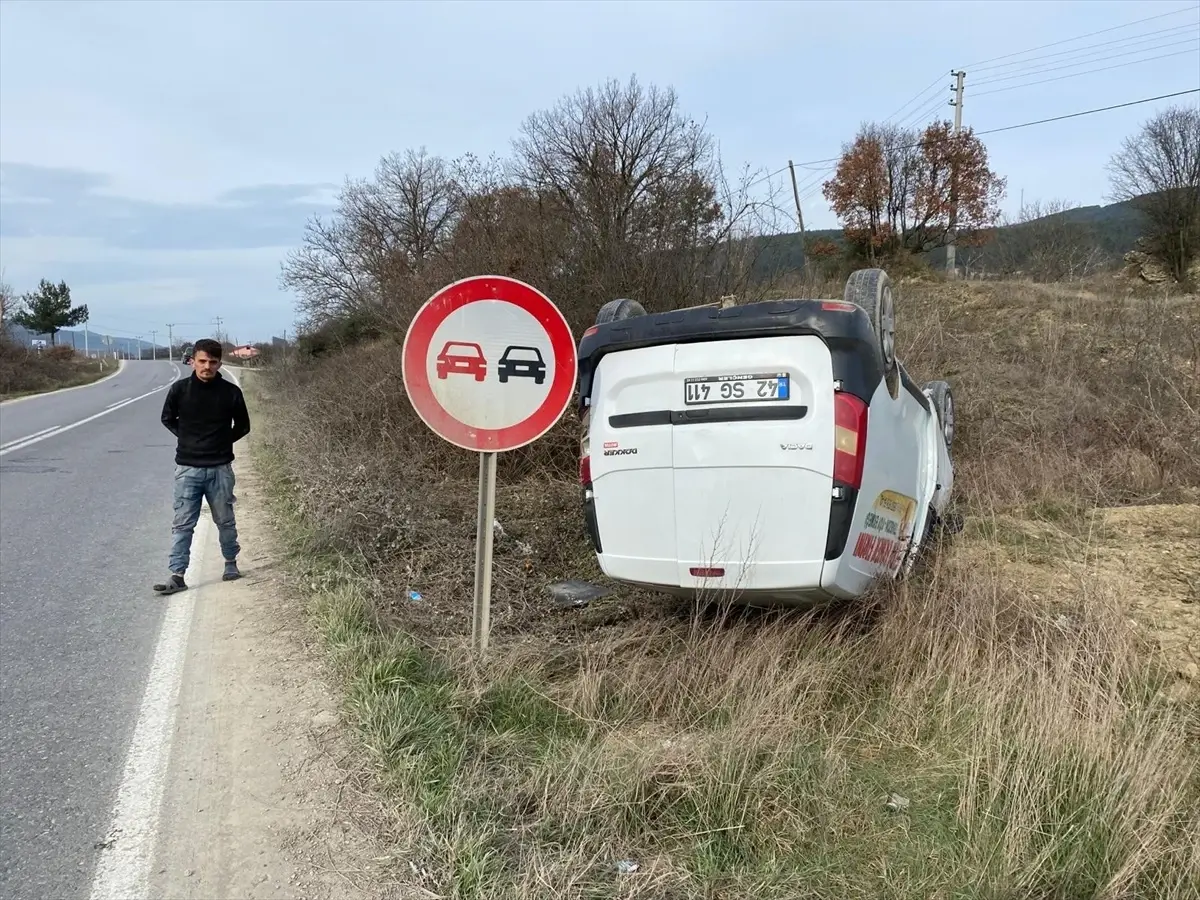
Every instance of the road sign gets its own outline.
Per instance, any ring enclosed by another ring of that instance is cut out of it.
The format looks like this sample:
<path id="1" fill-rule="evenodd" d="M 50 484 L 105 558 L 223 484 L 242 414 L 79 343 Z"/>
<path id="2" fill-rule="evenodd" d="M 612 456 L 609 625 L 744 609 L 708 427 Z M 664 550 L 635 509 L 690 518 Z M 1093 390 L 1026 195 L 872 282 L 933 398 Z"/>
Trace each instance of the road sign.
<path id="1" fill-rule="evenodd" d="M 537 289 L 510 277 L 488 275 L 463 279 L 440 289 L 418 310 L 407 331 L 402 350 L 402 372 L 406 392 L 418 416 L 436 434 L 448 442 L 480 453 L 473 633 L 473 643 L 480 654 L 486 653 L 489 628 L 494 512 L 497 453 L 512 450 L 535 441 L 553 427 L 570 403 L 576 383 L 576 346 L 567 321 L 555 305 Z"/>
<path id="2" fill-rule="evenodd" d="M 553 427 L 570 403 L 576 380 L 576 344 L 564 316 L 546 296 L 526 283 L 502 276 L 478 276 L 460 280 L 440 290 L 414 315 L 403 344 L 402 361 L 404 387 L 419 417 L 439 436 L 458 447 L 481 452 L 507 452 L 535 441 Z"/>

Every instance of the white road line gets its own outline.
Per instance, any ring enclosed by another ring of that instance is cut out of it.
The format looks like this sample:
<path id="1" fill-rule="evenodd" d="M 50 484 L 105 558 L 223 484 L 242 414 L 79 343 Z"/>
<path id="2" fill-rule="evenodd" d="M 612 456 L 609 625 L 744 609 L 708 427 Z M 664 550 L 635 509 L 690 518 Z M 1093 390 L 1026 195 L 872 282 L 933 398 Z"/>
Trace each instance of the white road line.
<path id="1" fill-rule="evenodd" d="M 18 439 L 11 440 L 0 445 L 0 449 L 14 445 L 48 433 L 49 432 L 54 430 L 59 426 L 53 426 Z"/>
<path id="2" fill-rule="evenodd" d="M 210 516 L 201 515 L 194 532 L 191 561 L 186 577 L 191 587 L 186 591 L 164 599 L 167 605 L 118 792 L 106 843 L 109 849 L 100 851 L 91 889 L 90 900 L 140 900 L 147 897 L 173 736 L 175 731 L 175 713 L 195 604 L 194 595 L 213 527 Z"/>
<path id="3" fill-rule="evenodd" d="M 128 401 L 128 398 L 121 401 L 118 401 L 105 407 L 105 409 L 111 409 L 116 406 L 121 405 Z"/>
<path id="4" fill-rule="evenodd" d="M 57 427 L 27 438 L 12 442 L 0 449 L 0 456 L 22 449 L 71 430 L 154 394 L 162 390 L 162 386 L 143 394 L 120 402 L 93 415 L 68 425 Z"/>

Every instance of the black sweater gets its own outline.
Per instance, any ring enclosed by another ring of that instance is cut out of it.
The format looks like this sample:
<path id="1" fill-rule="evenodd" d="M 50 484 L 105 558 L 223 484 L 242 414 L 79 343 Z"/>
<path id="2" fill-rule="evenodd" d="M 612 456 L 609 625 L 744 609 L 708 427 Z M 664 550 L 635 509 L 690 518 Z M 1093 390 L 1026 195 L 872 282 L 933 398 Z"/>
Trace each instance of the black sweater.
<path id="1" fill-rule="evenodd" d="M 219 372 L 212 381 L 205 383 L 193 373 L 174 382 L 167 391 L 161 417 L 162 424 L 178 438 L 175 464 L 196 467 L 211 467 L 231 463 L 234 459 L 233 444 L 250 432 L 249 414 L 240 387 L 223 378 Z"/>

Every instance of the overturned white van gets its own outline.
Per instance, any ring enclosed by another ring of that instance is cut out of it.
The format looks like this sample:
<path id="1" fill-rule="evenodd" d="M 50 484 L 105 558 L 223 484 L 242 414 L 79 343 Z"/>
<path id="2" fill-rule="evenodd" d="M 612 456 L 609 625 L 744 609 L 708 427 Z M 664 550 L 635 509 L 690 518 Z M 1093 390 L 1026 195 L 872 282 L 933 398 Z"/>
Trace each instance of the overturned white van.
<path id="1" fill-rule="evenodd" d="M 648 316 L 634 300 L 612 300 L 582 337 L 578 353 L 582 433 L 580 463 L 585 521 L 602 571 L 612 579 L 685 596 L 710 595 L 751 603 L 800 604 L 860 596 L 875 578 L 906 573 L 946 509 L 954 480 L 949 450 L 954 434 L 953 396 L 944 380 L 916 386 L 895 356 L 893 291 L 882 269 L 853 272 L 841 300 L 779 300 L 724 308 L 693 308 Z"/>

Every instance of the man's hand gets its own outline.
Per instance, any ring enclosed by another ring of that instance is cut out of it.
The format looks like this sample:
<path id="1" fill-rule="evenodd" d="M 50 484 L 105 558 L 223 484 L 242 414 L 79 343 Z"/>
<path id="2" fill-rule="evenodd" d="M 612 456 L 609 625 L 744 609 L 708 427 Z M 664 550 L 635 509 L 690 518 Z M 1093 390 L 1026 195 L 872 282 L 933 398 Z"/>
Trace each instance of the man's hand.
<path id="1" fill-rule="evenodd" d="M 178 422 L 178 391 L 176 382 L 167 391 L 161 415 L 161 422 L 174 436 L 179 437 Z"/>
<path id="2" fill-rule="evenodd" d="M 236 442 L 250 433 L 251 428 L 249 415 L 242 392 L 238 390 L 235 403 L 233 419 L 232 442 Z"/>

